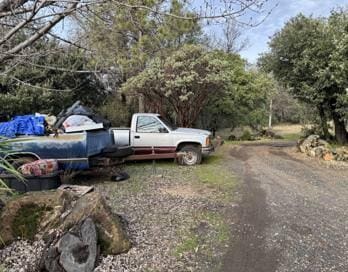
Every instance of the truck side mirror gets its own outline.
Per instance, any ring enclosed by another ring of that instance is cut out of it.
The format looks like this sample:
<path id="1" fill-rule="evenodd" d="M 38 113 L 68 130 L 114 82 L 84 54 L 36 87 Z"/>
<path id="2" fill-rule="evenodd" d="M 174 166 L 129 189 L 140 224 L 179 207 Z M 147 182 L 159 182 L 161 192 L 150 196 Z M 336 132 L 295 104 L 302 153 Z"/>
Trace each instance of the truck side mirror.
<path id="1" fill-rule="evenodd" d="M 158 129 L 160 133 L 168 133 L 168 130 L 166 128 L 162 127 L 161 127 Z"/>

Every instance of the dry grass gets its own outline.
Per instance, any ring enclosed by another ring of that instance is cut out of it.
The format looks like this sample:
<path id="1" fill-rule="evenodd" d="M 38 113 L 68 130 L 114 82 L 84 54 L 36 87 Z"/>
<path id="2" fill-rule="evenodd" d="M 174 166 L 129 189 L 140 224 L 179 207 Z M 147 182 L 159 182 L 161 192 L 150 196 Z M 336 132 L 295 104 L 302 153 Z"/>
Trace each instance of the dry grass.
<path id="1" fill-rule="evenodd" d="M 301 131 L 303 127 L 303 125 L 297 124 L 281 124 L 273 127 L 274 132 L 282 136 L 284 135 L 291 134 L 301 134 Z"/>
<path id="2" fill-rule="evenodd" d="M 297 140 L 302 134 L 303 125 L 299 124 L 279 124 L 272 127 L 273 131 L 278 135 L 282 136 L 284 139 L 289 140 Z M 221 136 L 223 139 L 227 140 L 230 135 L 232 134 L 236 135 L 240 135 L 242 133 L 243 129 L 244 128 L 238 128 L 236 129 L 232 132 L 230 128 L 226 128 L 224 129 L 220 129 L 217 133 L 217 135 Z M 248 129 L 246 126 L 244 129 Z"/>

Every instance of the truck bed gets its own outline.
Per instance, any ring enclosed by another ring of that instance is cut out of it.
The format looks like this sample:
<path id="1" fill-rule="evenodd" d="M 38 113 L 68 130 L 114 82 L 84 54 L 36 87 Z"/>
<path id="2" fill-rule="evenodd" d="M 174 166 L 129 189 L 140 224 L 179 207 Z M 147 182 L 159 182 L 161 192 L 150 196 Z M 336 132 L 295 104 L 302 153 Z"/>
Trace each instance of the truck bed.
<path id="1" fill-rule="evenodd" d="M 100 130 L 98 131 L 90 131 L 75 133 L 68 133 L 60 134 L 57 136 L 53 134 L 46 136 L 21 136 L 10 142 L 10 154 L 28 154 L 40 159 L 57 159 L 60 164 L 63 168 L 76 169 L 85 169 L 89 167 L 89 158 L 100 154 L 104 148 L 113 144 L 113 139 L 108 130 Z"/>

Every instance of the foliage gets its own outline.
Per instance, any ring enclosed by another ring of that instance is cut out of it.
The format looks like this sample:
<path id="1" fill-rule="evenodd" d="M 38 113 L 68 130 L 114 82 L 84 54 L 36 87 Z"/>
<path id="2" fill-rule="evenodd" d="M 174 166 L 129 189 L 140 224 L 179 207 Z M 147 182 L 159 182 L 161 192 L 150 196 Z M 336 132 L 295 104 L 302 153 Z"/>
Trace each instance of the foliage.
<path id="1" fill-rule="evenodd" d="M 243 141 L 249 141 L 253 139 L 251 132 L 249 129 L 244 129 L 240 139 Z"/>
<path id="2" fill-rule="evenodd" d="M 348 141 L 348 134 L 344 124 L 344 118 L 346 118 L 347 107 L 348 65 L 347 55 L 348 49 L 348 16 L 347 11 L 332 12 L 329 19 L 306 17 L 301 14 L 291 19 L 280 32 L 275 35 L 270 42 L 271 52 L 263 56 L 260 60 L 260 64 L 268 71 L 272 71 L 277 79 L 289 86 L 293 95 L 305 102 L 311 104 L 317 108 L 321 118 L 323 126 L 326 126 L 325 111 L 329 113 L 335 124 L 335 134 L 338 141 L 342 143 Z"/>
<path id="3" fill-rule="evenodd" d="M 203 127 L 218 129 L 225 127 L 234 128 L 238 126 L 250 126 L 254 128 L 257 128 L 266 124 L 268 116 L 269 106 L 269 100 L 271 96 L 275 91 L 276 87 L 275 81 L 267 75 L 257 70 L 246 70 L 244 63 L 235 56 L 231 55 L 226 56 L 230 64 L 229 72 L 230 71 L 229 79 L 225 87 L 225 91 L 222 96 L 216 97 L 212 97 L 200 120 Z"/>
<path id="4" fill-rule="evenodd" d="M 22 181 L 24 181 L 24 179 L 20 173 L 15 169 L 14 168 L 7 160 L 3 159 L 3 158 L 6 154 L 8 151 L 8 146 L 11 141 L 15 141 L 13 140 L 3 141 L 5 140 L 0 138 L 0 156 L 1 154 L 0 161 L 0 174 L 2 170 L 14 176 L 18 179 Z M 2 179 L 0 177 L 0 194 L 1 192 L 1 191 L 12 192 L 12 191 Z"/>
<path id="5" fill-rule="evenodd" d="M 221 94 L 229 77 L 229 63 L 220 57 L 219 53 L 213 52 L 209 52 L 201 46 L 191 45 L 186 45 L 164 59 L 158 58 L 154 59 L 143 72 L 127 81 L 122 87 L 122 91 L 126 93 L 135 92 L 142 93 L 150 101 L 157 103 L 159 112 L 174 111 L 178 125 L 187 127 L 192 125 L 209 99 L 212 95 L 217 96 Z M 168 104 L 168 109 L 162 108 Z"/>
<path id="6" fill-rule="evenodd" d="M 118 97 L 114 95 L 115 96 L 110 96 L 108 97 L 108 101 L 98 109 L 100 114 L 105 117 L 105 118 L 111 122 L 112 126 L 119 127 L 128 127 L 130 123 L 132 115 L 132 113 L 135 113 L 136 111 L 135 107 L 131 103 L 129 104 L 124 101 Z M 131 102 L 135 102 L 132 99 Z"/>
<path id="7" fill-rule="evenodd" d="M 119 5 L 111 1 L 99 6 L 94 9 L 95 16 L 86 21 L 87 25 L 88 38 L 87 42 L 89 46 L 95 53 L 92 60 L 92 64 L 98 67 L 114 67 L 120 72 L 116 80 L 123 82 L 130 77 L 136 75 L 144 69 L 149 60 L 157 56 L 165 56 L 172 51 L 187 43 L 194 43 L 200 34 L 200 26 L 196 20 L 179 20 L 170 16 L 151 16 L 151 11 L 148 9 L 131 9 Z M 181 16 L 193 16 L 194 14 L 185 10 L 183 2 L 176 0 L 172 0 L 166 3 L 169 13 Z M 133 5 L 140 4 L 153 9 L 161 9 L 164 3 L 160 1 L 148 0 L 144 1 L 134 0 Z"/>
<path id="8" fill-rule="evenodd" d="M 302 123 L 310 123 L 313 119 L 314 112 L 313 111 L 313 106 L 309 104 L 300 101 L 292 96 L 287 89 L 285 89 L 280 86 L 279 85 L 279 89 L 274 93 L 272 97 L 273 103 L 272 109 L 273 117 L 273 124 L 282 123 L 291 123 L 295 124 Z"/>
<path id="9" fill-rule="evenodd" d="M 58 44 L 53 43 L 43 44 L 37 44 L 36 52 L 40 52 L 40 46 L 48 46 L 57 53 L 33 58 L 26 63 L 22 63 L 17 66 L 9 73 L 0 76 L 0 102 L 2 106 L 0 114 L 10 116 L 17 114 L 26 114 L 40 111 L 44 112 L 57 114 L 64 108 L 71 105 L 75 100 L 80 100 L 87 105 L 98 105 L 103 101 L 105 93 L 104 87 L 94 73 L 90 72 L 83 73 L 77 72 L 86 69 L 86 58 L 81 51 L 75 49 L 63 48 Z"/>

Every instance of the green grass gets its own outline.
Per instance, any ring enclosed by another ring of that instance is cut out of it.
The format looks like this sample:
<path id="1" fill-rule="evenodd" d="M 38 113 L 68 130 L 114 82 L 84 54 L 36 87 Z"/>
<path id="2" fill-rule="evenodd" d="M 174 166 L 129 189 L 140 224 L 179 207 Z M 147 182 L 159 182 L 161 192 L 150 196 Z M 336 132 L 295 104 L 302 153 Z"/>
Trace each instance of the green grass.
<path id="1" fill-rule="evenodd" d="M 294 141 L 299 139 L 301 138 L 301 134 L 297 133 L 291 133 L 289 134 L 283 134 L 282 136 L 284 140 Z"/>
<path id="2" fill-rule="evenodd" d="M 197 235 L 192 233 L 191 233 L 184 237 L 184 238 L 182 242 L 176 247 L 175 252 L 175 256 L 177 257 L 181 257 L 182 255 L 183 254 L 187 252 L 193 252 L 198 250 L 199 244 L 199 239 Z"/>
<path id="3" fill-rule="evenodd" d="M 181 243 L 175 248 L 174 255 L 179 258 L 185 253 L 191 253 L 196 254 L 197 250 L 206 259 L 212 258 L 213 254 L 213 250 L 224 249 L 223 244 L 230 240 L 230 231 L 228 222 L 223 214 L 223 209 L 222 212 L 205 210 L 203 211 L 199 211 L 192 215 L 194 219 L 191 228 L 187 227 L 177 234 L 182 238 Z M 224 203 L 230 203 L 233 198 L 235 189 L 238 184 L 236 179 L 231 169 L 229 169 L 227 152 L 230 150 L 230 144 L 222 146 L 212 155 L 206 158 L 201 165 L 192 167 L 193 170 L 190 177 L 193 183 L 199 186 L 212 189 L 211 194 L 212 193 L 211 197 Z M 203 222 L 208 225 L 206 234 L 200 234 L 196 231 Z"/>
<path id="4" fill-rule="evenodd" d="M 204 212 L 201 216 L 213 227 L 217 234 L 216 237 L 218 241 L 222 243 L 228 241 L 230 237 L 230 233 L 228 224 L 227 224 L 223 215 L 218 213 L 208 212 Z"/>
<path id="5" fill-rule="evenodd" d="M 336 149 L 337 148 L 348 147 L 348 145 L 338 144 L 340 143 L 334 142 L 330 142 L 329 144 L 331 148 L 335 148 Z"/>
<path id="6" fill-rule="evenodd" d="M 196 166 L 194 171 L 198 181 L 201 183 L 203 183 L 212 188 L 218 189 L 222 192 L 231 191 L 235 188 L 236 184 L 236 179 L 232 172 L 233 171 L 229 169 L 225 160 L 229 160 L 224 155 L 227 149 L 228 143 L 224 146 L 220 147 L 220 150 L 206 159 L 201 165 Z"/>
<path id="7" fill-rule="evenodd" d="M 199 250 L 201 255 L 202 254 L 206 257 L 204 258 L 209 258 L 213 255 L 212 250 L 227 242 L 230 238 L 230 233 L 229 226 L 226 221 L 224 216 L 220 213 L 209 211 L 199 212 L 195 217 L 195 224 L 189 230 L 187 227 L 185 231 L 178 232 L 178 236 L 182 237 L 181 243 L 175 248 L 174 252 L 174 256 L 180 258 L 183 254 L 188 253 L 195 253 Z M 198 234 L 195 230 L 199 226 L 201 222 L 206 222 L 209 226 L 207 229 L 208 234 Z"/>

